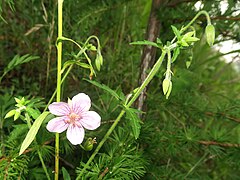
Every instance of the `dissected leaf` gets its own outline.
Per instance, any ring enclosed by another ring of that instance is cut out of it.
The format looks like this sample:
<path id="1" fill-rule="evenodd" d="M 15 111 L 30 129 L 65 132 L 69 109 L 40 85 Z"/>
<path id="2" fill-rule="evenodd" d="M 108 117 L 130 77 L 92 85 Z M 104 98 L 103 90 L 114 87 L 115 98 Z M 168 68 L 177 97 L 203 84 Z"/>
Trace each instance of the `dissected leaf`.
<path id="1" fill-rule="evenodd" d="M 141 127 L 140 122 L 141 121 L 138 115 L 137 114 L 139 111 L 135 109 L 131 108 L 127 108 L 126 111 L 126 117 L 129 121 L 130 125 L 131 125 L 133 134 L 136 140 L 139 136 Z"/>
<path id="2" fill-rule="evenodd" d="M 26 110 L 27 111 L 29 115 L 33 117 L 33 119 L 37 119 L 40 115 L 41 114 L 39 110 L 34 109 L 30 107 L 27 107 Z"/>

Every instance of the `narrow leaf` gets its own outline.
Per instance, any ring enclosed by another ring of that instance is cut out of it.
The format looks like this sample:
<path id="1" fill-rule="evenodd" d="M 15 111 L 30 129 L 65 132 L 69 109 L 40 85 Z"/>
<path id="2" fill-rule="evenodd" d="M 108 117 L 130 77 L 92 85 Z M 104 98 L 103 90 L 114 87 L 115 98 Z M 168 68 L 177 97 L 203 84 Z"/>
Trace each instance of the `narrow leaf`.
<path id="1" fill-rule="evenodd" d="M 186 67 L 189 68 L 192 62 L 192 56 L 190 56 L 186 62 Z"/>
<path id="2" fill-rule="evenodd" d="M 63 167 L 62 166 L 63 179 L 64 180 L 71 180 L 71 178 L 67 170 Z"/>
<path id="3" fill-rule="evenodd" d="M 85 79 L 83 79 L 94 85 L 106 91 L 116 98 L 116 99 L 120 100 L 124 100 L 125 99 L 121 99 L 123 98 L 121 97 L 113 90 L 107 86 L 103 84 L 101 84 L 96 81 Z"/>
<path id="4" fill-rule="evenodd" d="M 21 64 L 26 63 L 32 60 L 38 59 L 40 57 L 36 56 L 32 56 L 28 54 L 24 55 L 20 57 L 19 55 L 14 56 L 14 58 L 12 59 L 4 70 L 5 74 L 6 73 L 10 71 L 17 66 Z"/>
<path id="5" fill-rule="evenodd" d="M 76 62 L 77 65 L 87 69 L 90 69 L 90 65 L 85 63 L 80 62 Z"/>
<path id="6" fill-rule="evenodd" d="M 182 39 L 181 38 L 181 33 L 180 32 L 175 26 L 171 25 L 171 27 L 174 33 L 178 40 Z"/>
<path id="7" fill-rule="evenodd" d="M 180 48 L 178 47 L 175 49 L 174 50 L 172 59 L 172 63 L 175 62 L 175 61 L 180 53 Z"/>
<path id="8" fill-rule="evenodd" d="M 47 116 L 50 113 L 48 112 L 43 112 L 34 122 L 32 126 L 26 136 L 26 137 L 23 142 L 20 149 L 19 155 L 20 155 L 27 149 L 34 139 L 43 121 Z"/>
<path id="9" fill-rule="evenodd" d="M 153 46 L 159 48 L 159 45 L 157 43 L 145 40 L 143 41 L 138 41 L 130 43 L 132 45 L 148 45 Z"/>
<path id="10" fill-rule="evenodd" d="M 9 111 L 5 116 L 4 119 L 14 116 L 16 112 L 15 108 L 14 110 Z"/>

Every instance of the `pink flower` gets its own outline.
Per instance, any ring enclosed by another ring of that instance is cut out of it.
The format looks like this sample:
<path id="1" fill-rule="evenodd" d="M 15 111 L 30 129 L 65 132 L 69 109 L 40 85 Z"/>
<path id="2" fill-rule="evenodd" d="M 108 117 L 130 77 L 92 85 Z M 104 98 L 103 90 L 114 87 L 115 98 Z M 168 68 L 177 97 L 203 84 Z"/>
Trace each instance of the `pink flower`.
<path id="1" fill-rule="evenodd" d="M 61 133 L 67 129 L 67 139 L 74 145 L 81 144 L 84 138 L 84 128 L 89 130 L 93 130 L 99 127 L 100 125 L 101 118 L 97 112 L 93 111 L 89 111 L 89 110 L 91 106 L 91 101 L 88 95 L 87 95 L 83 93 L 79 93 L 72 98 L 72 100 L 69 100 L 68 103 L 62 102 L 55 102 L 49 105 L 49 109 L 51 113 L 57 116 L 48 122 L 47 127 L 46 127 L 48 131 L 53 132 Z"/>

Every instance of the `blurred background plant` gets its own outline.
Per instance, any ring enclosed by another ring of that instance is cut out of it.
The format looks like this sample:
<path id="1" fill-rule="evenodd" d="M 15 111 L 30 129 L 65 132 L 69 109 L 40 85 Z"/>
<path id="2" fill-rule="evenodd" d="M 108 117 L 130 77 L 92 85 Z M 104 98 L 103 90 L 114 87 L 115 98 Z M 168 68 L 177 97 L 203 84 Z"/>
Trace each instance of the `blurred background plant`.
<path id="1" fill-rule="evenodd" d="M 101 150 L 85 174 L 85 178 L 116 179 L 238 179 L 240 166 L 240 135 L 239 62 L 239 49 L 226 53 L 234 56 L 229 57 L 217 50 L 224 41 L 230 40 L 235 44 L 239 44 L 240 33 L 239 26 L 240 14 L 239 10 L 240 4 L 237 0 L 212 1 L 184 0 L 169 0 L 165 1 L 153 0 L 161 3 L 156 11 L 156 16 L 159 21 L 160 27 L 158 36 L 164 44 L 173 37 L 171 24 L 179 29 L 193 18 L 199 10 L 206 10 L 210 15 L 216 30 L 216 41 L 214 47 L 210 48 L 207 44 L 203 34 L 206 23 L 205 18 L 201 18 L 194 24 L 198 37 L 203 37 L 194 47 L 192 51 L 187 50 L 183 51 L 172 68 L 173 74 L 172 78 L 173 90 L 167 101 L 161 90 L 163 75 L 166 70 L 162 68 L 147 90 L 147 98 L 144 103 L 147 109 L 144 113 L 144 118 L 139 139 L 135 140 L 131 133 L 131 128 L 127 120 L 123 119 L 119 126 Z M 51 175 L 54 168 L 54 135 L 47 132 L 44 123 L 36 138 L 36 142 L 19 157 L 18 153 L 22 142 L 28 130 L 27 123 L 20 118 L 14 121 L 14 117 L 3 119 L 9 110 L 15 109 L 14 97 L 20 98 L 24 97 L 34 104 L 33 108 L 42 110 L 55 90 L 56 78 L 56 21 L 57 1 L 36 0 L 28 1 L 2 0 L 0 4 L 0 74 L 1 78 L 0 91 L 0 137 L 1 141 L 0 162 L 0 179 L 47 179 L 38 157 L 38 151 L 40 151 Z M 137 87 L 140 71 L 142 47 L 129 45 L 132 41 L 145 40 L 152 0 L 86 0 L 84 1 L 64 1 L 64 36 L 73 38 L 79 43 L 85 42 L 87 36 L 94 35 L 99 37 L 102 47 L 102 54 L 104 58 L 104 65 L 94 80 L 105 84 L 122 94 L 127 94 Z M 63 98 L 71 97 L 79 92 L 85 92 L 90 96 L 94 104 L 92 108 L 99 112 L 102 118 L 102 127 L 96 131 L 87 133 L 88 137 L 97 137 L 97 142 L 101 139 L 120 111 L 118 100 L 82 79 L 89 77 L 89 72 L 75 66 L 64 83 Z M 65 167 L 62 172 L 65 178 L 68 174 L 74 179 L 92 152 L 85 151 L 79 146 L 73 146 L 66 140 L 65 135 L 61 134 L 61 146 L 60 163 L 61 167 Z M 64 43 L 64 61 L 72 58 L 76 47 L 69 43 Z M 186 66 L 191 60 L 191 66 L 187 69 Z M 157 51 L 156 58 L 161 53 Z M 93 51 L 89 56 L 95 56 Z M 90 42 L 96 46 L 95 41 Z"/>

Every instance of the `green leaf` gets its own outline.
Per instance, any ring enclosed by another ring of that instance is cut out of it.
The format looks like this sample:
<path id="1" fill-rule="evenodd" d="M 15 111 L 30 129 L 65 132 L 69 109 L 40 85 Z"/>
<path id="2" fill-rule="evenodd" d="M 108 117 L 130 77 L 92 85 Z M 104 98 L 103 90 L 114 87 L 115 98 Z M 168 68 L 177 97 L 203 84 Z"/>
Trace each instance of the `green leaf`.
<path id="1" fill-rule="evenodd" d="M 195 42 L 201 40 L 199 38 L 195 37 L 186 37 L 184 40 L 188 42 Z"/>
<path id="2" fill-rule="evenodd" d="M 113 90 L 107 86 L 103 84 L 101 84 L 96 81 L 85 79 L 83 80 L 87 81 L 92 84 L 106 91 L 116 98 L 116 99 L 124 101 L 122 100 L 125 100 Z"/>
<path id="3" fill-rule="evenodd" d="M 34 139 L 43 121 L 47 116 L 50 113 L 48 112 L 43 112 L 34 122 L 32 126 L 26 136 L 26 137 L 23 142 L 20 149 L 19 155 L 20 155 L 27 149 Z"/>
<path id="4" fill-rule="evenodd" d="M 178 40 L 182 39 L 181 38 L 181 33 L 180 32 L 175 26 L 171 25 L 171 27 L 174 33 Z"/>
<path id="5" fill-rule="evenodd" d="M 74 60 L 68 60 L 64 63 L 63 68 L 64 69 L 71 65 L 76 63 L 78 61 Z"/>
<path id="6" fill-rule="evenodd" d="M 132 45 L 148 45 L 153 46 L 159 48 L 159 45 L 157 43 L 145 40 L 143 41 L 138 41 L 130 43 Z"/>
<path id="7" fill-rule="evenodd" d="M 126 111 L 126 117 L 129 121 L 130 125 L 131 125 L 133 134 L 136 140 L 139 136 L 141 127 L 140 123 L 141 121 L 138 115 L 137 114 L 139 111 L 135 109 L 131 108 L 127 108 Z"/>
<path id="8" fill-rule="evenodd" d="M 87 49 L 93 51 L 97 51 L 96 47 L 92 44 L 88 44 L 87 47 Z"/>
<path id="9" fill-rule="evenodd" d="M 15 115 L 16 111 L 15 108 L 14 110 L 10 110 L 5 116 L 4 119 L 11 117 L 14 115 Z"/>
<path id="10" fill-rule="evenodd" d="M 181 41 L 183 41 L 183 40 L 187 42 L 195 42 L 199 40 L 199 38 L 195 37 L 193 37 L 195 33 L 195 31 L 190 31 L 192 32 L 189 32 L 185 34 L 184 35 Z"/>
<path id="11" fill-rule="evenodd" d="M 62 166 L 63 179 L 64 180 L 71 180 L 71 178 L 67 170 L 63 167 Z"/>
<path id="12" fill-rule="evenodd" d="M 189 46 L 187 42 L 183 39 L 180 41 L 180 45 L 185 46 L 183 47 L 188 47 Z"/>
<path id="13" fill-rule="evenodd" d="M 90 69 L 90 65 L 85 63 L 80 62 L 76 62 L 76 65 L 80 66 L 87 69 Z"/>
<path id="14" fill-rule="evenodd" d="M 193 59 L 191 55 L 186 62 L 186 67 L 189 68 L 192 62 L 192 58 Z"/>
<path id="15" fill-rule="evenodd" d="M 30 107 L 27 107 L 26 110 L 27 111 L 29 115 L 33 117 L 33 119 L 36 119 L 40 116 L 41 112 L 40 114 L 39 110 L 34 109 Z"/>
<path id="16" fill-rule="evenodd" d="M 158 44 L 162 46 L 163 44 L 161 40 L 162 39 L 157 38 L 157 44 Z"/>
<path id="17" fill-rule="evenodd" d="M 172 59 L 172 63 L 175 62 L 175 61 L 180 53 L 180 48 L 178 47 L 175 49 L 174 50 Z"/>
<path id="18" fill-rule="evenodd" d="M 21 113 L 19 109 L 18 108 L 15 112 L 14 119 L 14 121 L 18 119 L 19 118 Z"/>
<path id="19" fill-rule="evenodd" d="M 11 70 L 15 67 L 21 64 L 29 62 L 36 59 L 40 59 L 39 58 L 38 56 L 32 56 L 28 54 L 21 56 L 17 55 L 13 57 L 15 58 L 12 59 L 4 70 L 5 73 Z"/>
<path id="20" fill-rule="evenodd" d="M 191 37 L 196 33 L 193 31 L 189 31 L 191 32 L 186 32 L 188 33 L 184 34 L 183 38 Z"/>

